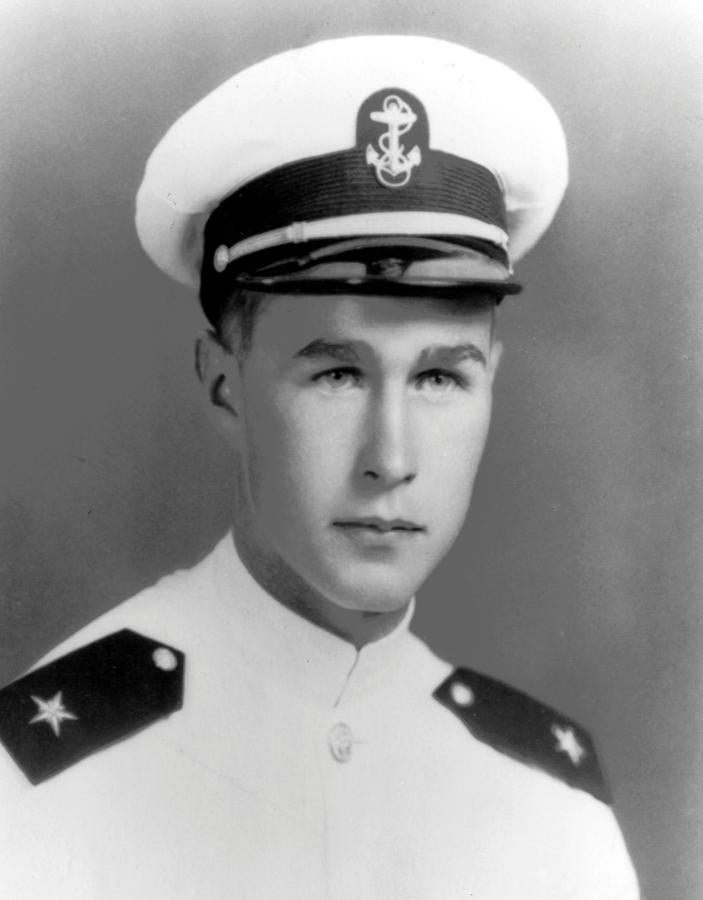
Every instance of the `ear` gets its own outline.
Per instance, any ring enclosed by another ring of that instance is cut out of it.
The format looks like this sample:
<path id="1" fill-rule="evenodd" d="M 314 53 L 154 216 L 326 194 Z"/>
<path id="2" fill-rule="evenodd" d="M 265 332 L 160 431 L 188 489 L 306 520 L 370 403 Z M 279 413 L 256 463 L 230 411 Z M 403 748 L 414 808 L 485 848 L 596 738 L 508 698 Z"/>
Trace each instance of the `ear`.
<path id="1" fill-rule="evenodd" d="M 196 341 L 195 352 L 195 366 L 198 377 L 206 393 L 211 413 L 215 418 L 217 425 L 229 436 L 240 430 L 242 389 L 240 367 L 234 353 L 212 332 L 207 332 Z"/>
<path id="2" fill-rule="evenodd" d="M 490 383 L 492 385 L 503 355 L 504 345 L 499 339 L 492 339 L 488 360 L 487 370 Z"/>

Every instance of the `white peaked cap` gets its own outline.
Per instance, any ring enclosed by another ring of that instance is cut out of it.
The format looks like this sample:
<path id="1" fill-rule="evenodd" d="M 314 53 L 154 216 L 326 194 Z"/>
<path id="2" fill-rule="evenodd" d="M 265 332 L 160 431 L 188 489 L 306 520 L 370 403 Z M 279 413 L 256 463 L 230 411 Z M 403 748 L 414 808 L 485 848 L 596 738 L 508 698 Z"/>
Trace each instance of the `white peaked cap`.
<path id="1" fill-rule="evenodd" d="M 508 278 L 514 263 L 535 245 L 553 219 L 568 182 L 566 141 L 556 112 L 534 86 L 503 64 L 458 44 L 427 37 L 382 35 L 340 38 L 281 53 L 247 68 L 223 83 L 178 119 L 151 153 L 136 200 L 136 228 L 145 251 L 164 272 L 181 283 L 195 286 L 213 264 L 218 273 L 263 249 L 277 248 L 290 254 L 292 245 L 403 235 L 481 243 L 504 253 L 503 271 L 491 277 Z M 235 200 L 219 218 L 226 223 L 203 263 L 205 226 L 214 210 L 230 196 Z M 393 138 L 385 104 L 390 101 L 406 123 L 425 119 L 430 141 L 425 147 L 420 127 L 400 126 Z M 378 139 L 356 130 L 361 108 L 374 96 L 365 118 Z M 499 200 L 504 217 L 491 211 Z"/>

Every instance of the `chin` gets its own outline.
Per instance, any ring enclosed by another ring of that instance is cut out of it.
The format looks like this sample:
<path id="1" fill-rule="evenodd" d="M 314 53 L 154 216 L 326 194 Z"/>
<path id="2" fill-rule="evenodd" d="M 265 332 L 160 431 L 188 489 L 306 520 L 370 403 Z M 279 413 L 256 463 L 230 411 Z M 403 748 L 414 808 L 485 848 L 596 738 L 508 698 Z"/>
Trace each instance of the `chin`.
<path id="1" fill-rule="evenodd" d="M 352 583 L 330 585 L 325 593 L 335 605 L 346 610 L 381 614 L 396 612 L 403 609 L 419 589 L 420 583 L 410 582 L 405 579 L 400 583 L 397 577 L 378 577 L 372 578 L 357 577 Z"/>

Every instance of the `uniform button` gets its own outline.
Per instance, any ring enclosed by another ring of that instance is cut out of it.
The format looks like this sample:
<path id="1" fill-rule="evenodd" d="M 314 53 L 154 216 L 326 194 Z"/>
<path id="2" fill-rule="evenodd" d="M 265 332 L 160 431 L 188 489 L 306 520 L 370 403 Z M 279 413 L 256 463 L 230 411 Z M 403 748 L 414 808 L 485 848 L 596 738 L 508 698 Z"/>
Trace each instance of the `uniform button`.
<path id="1" fill-rule="evenodd" d="M 462 682 L 453 682 L 450 688 L 451 699 L 459 706 L 464 707 L 468 707 L 472 705 L 475 698 L 472 689 Z"/>
<path id="2" fill-rule="evenodd" d="M 328 735 L 328 745 L 333 757 L 339 762 L 346 762 L 350 760 L 354 740 L 352 730 L 344 723 L 337 723 L 330 731 Z"/>

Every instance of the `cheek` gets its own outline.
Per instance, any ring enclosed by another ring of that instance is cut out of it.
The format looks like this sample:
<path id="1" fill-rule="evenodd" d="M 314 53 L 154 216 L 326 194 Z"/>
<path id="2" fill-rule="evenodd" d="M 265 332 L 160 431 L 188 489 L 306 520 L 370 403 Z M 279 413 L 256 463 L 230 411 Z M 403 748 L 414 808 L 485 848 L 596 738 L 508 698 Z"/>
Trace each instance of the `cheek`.
<path id="1" fill-rule="evenodd" d="M 425 431 L 427 442 L 424 449 L 425 462 L 430 468 L 436 506 L 448 514 L 463 516 L 468 505 L 474 480 L 484 449 L 490 418 L 490 398 L 472 404 L 470 409 L 459 408 L 449 413 L 442 422 L 436 422 L 433 428 Z"/>
<path id="2" fill-rule="evenodd" d="M 255 508 L 274 527 L 288 519 L 297 521 L 325 515 L 325 510 L 347 482 L 353 455 L 354 418 L 348 409 L 343 416 L 338 410 L 285 393 L 249 405 L 247 417 L 247 466 L 251 499 Z"/>

